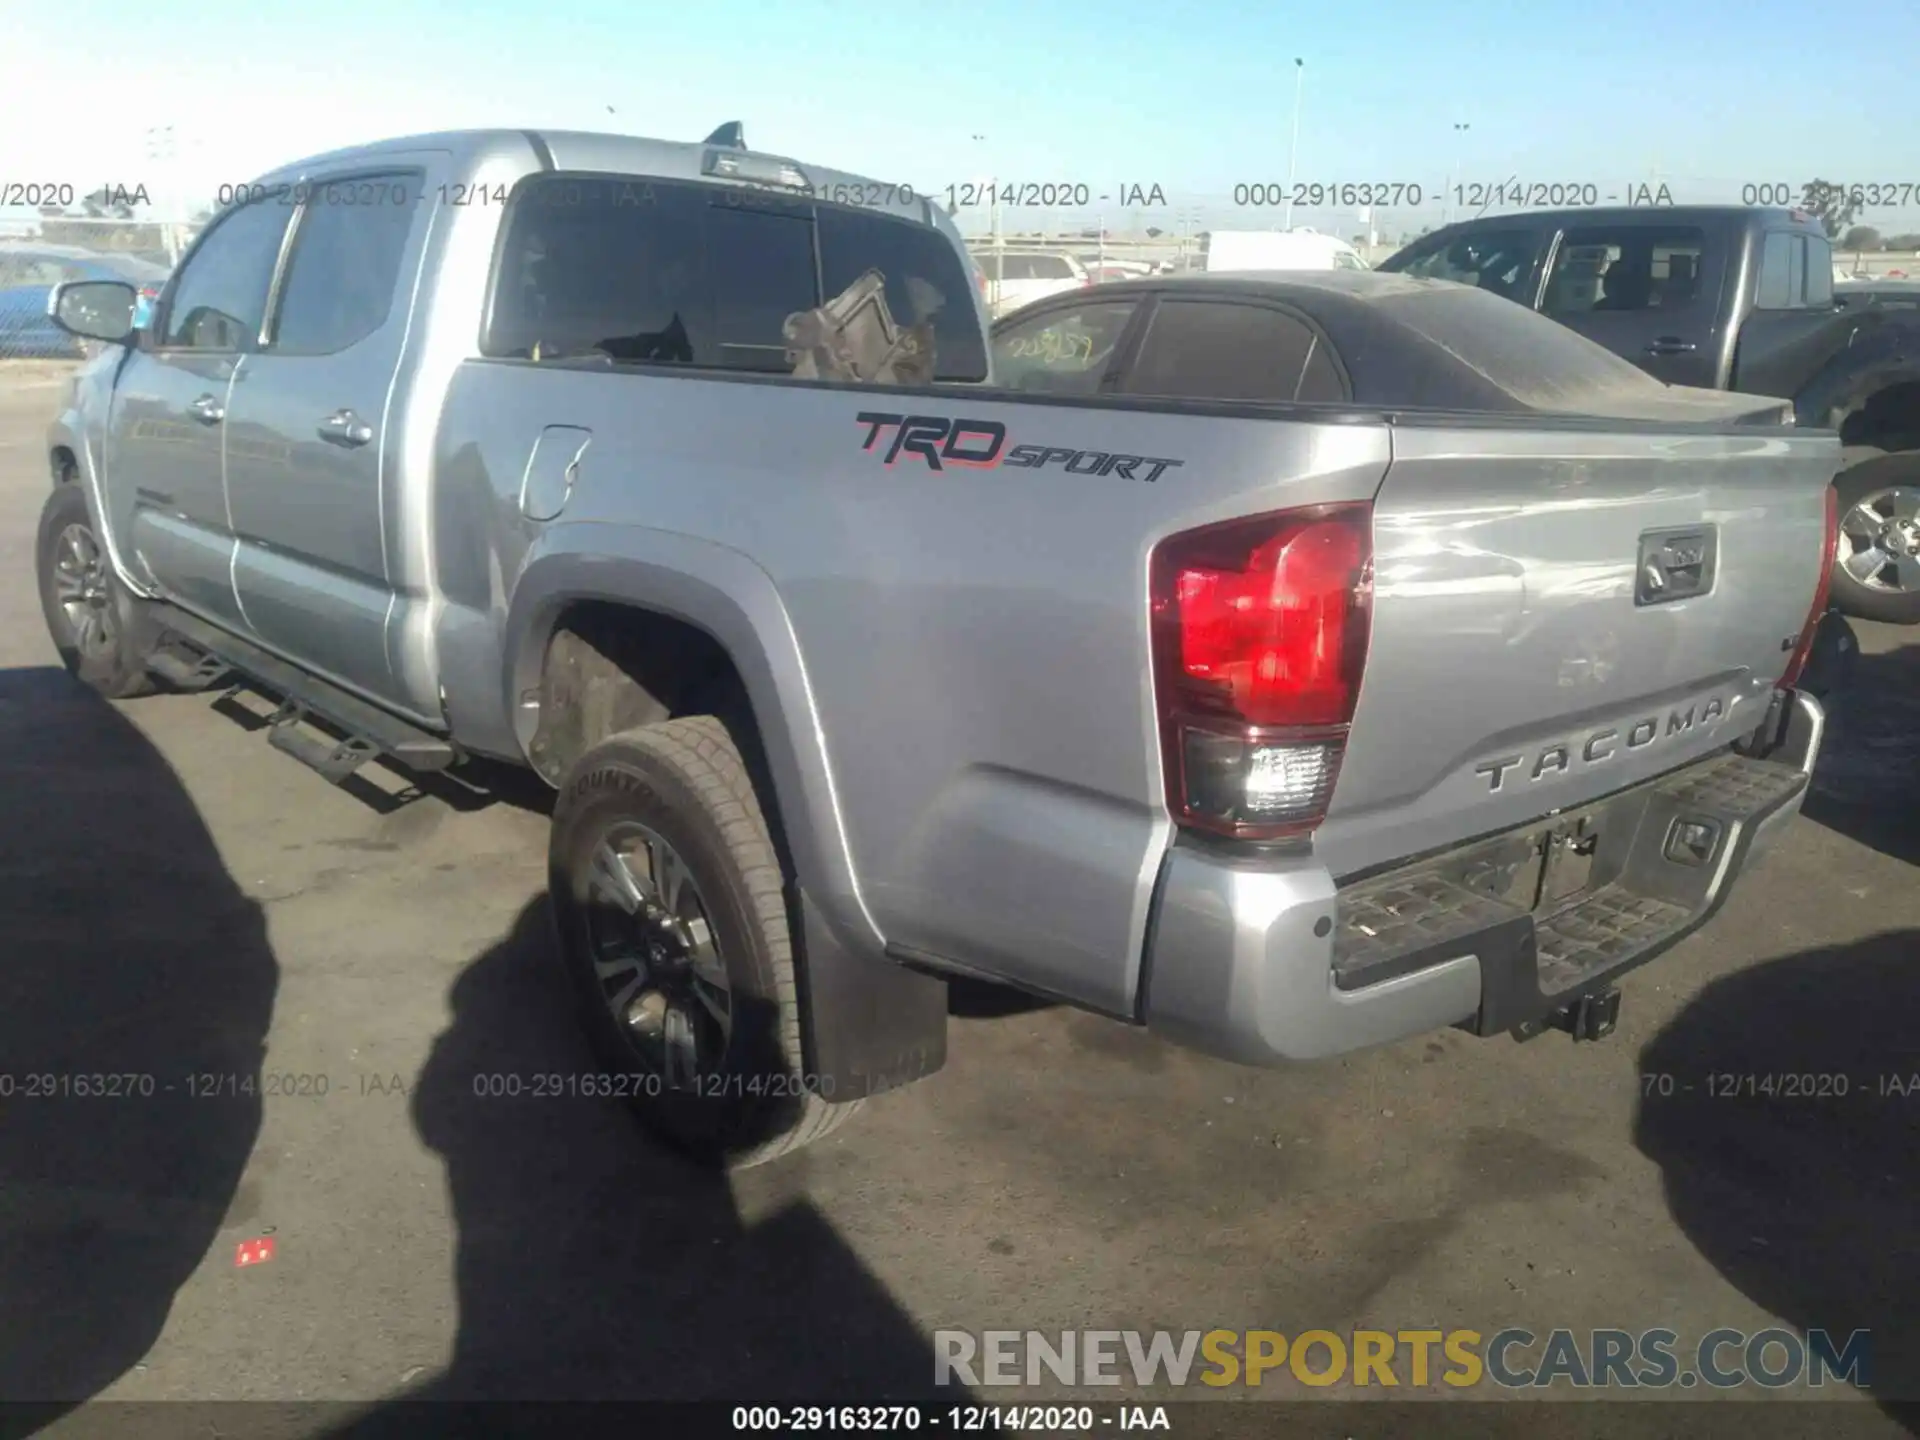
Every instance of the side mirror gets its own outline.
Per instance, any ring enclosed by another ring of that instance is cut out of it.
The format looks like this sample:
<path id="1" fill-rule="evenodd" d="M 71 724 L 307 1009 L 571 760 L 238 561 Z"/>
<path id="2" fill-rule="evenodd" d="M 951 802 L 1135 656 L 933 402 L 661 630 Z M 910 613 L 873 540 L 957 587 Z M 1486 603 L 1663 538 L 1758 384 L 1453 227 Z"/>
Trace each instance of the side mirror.
<path id="1" fill-rule="evenodd" d="M 79 338 L 125 345 L 132 336 L 137 295 L 133 286 L 119 281 L 80 281 L 57 284 L 50 292 L 47 314 L 58 327 Z"/>

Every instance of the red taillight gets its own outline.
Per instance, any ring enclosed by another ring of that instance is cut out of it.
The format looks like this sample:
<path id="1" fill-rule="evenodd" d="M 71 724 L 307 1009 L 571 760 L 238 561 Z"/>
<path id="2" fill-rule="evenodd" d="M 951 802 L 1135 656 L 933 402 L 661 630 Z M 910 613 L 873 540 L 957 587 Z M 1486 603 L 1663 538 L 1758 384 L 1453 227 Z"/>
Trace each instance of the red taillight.
<path id="1" fill-rule="evenodd" d="M 1779 682 L 1780 688 L 1791 689 L 1796 685 L 1810 657 L 1818 627 L 1827 610 L 1830 596 L 1832 569 L 1835 563 L 1839 535 L 1837 494 L 1831 484 L 1825 490 L 1824 560 L 1820 570 L 1814 600 L 1793 655 Z"/>
<path id="2" fill-rule="evenodd" d="M 1371 596 L 1371 506 L 1364 503 L 1289 511 L 1214 525 L 1170 537 L 1155 548 L 1149 569 L 1154 673 L 1170 808 L 1179 823 L 1239 838 L 1268 839 L 1305 833 L 1319 824 L 1330 801 L 1358 693 L 1368 637 Z"/>

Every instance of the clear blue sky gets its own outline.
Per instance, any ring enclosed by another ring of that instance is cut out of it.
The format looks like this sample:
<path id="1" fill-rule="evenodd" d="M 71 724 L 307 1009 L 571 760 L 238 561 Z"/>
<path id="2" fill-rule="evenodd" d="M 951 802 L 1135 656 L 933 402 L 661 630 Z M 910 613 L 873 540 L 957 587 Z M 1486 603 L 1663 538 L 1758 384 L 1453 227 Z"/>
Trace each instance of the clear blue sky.
<path id="1" fill-rule="evenodd" d="M 286 5 L 207 0 L 174 11 L 145 0 L 14 1 L 7 88 L 0 98 L 0 180 L 147 175 L 186 189 L 248 176 L 293 156 L 392 133 L 473 125 L 588 127 L 695 140 L 724 119 L 742 119 L 753 146 L 926 189 L 971 177 L 1087 183 L 1096 195 L 1157 182 L 1172 202 L 1210 202 L 1206 220 L 1219 225 L 1236 182 L 1286 179 L 1297 55 L 1306 61 L 1298 178 L 1444 185 L 1456 160 L 1454 123 L 1470 124 L 1457 152 L 1468 178 L 1625 184 L 1664 178 L 1679 199 L 1736 200 L 1741 182 L 1823 178 L 1920 184 L 1920 123 L 1912 110 L 1920 52 L 1920 3 L 1882 0 L 1825 8 L 1797 0 L 1705 0 L 1640 7 L 1552 0 L 1466 5 L 1400 0 L 1341 6 L 1204 4 L 1204 0 L 977 0 L 971 4 L 710 0 L 699 3 L 318 0 Z M 176 156 L 149 162 L 140 131 L 150 123 L 176 126 Z M 1860 218 L 1896 228 L 1920 228 L 1919 207 Z"/>

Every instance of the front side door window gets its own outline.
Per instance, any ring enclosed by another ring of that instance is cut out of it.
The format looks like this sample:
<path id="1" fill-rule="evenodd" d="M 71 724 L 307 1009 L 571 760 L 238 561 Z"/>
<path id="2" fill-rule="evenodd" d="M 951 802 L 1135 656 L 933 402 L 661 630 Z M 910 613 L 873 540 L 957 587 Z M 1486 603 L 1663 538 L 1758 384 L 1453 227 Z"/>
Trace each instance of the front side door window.
<path id="1" fill-rule="evenodd" d="M 128 358 L 114 386 L 106 446 L 108 501 L 117 535 L 128 538 L 134 566 L 180 604 L 235 628 L 244 628 L 232 583 L 233 540 L 225 479 L 227 415 L 237 369 L 257 345 L 291 207 L 264 201 L 228 210 L 214 221 L 170 285 L 157 324 Z"/>
<path id="2" fill-rule="evenodd" d="M 268 301 L 268 295 L 291 208 L 268 199 L 239 207 L 219 218 L 185 263 L 165 303 L 165 311 L 157 341 L 159 348 L 236 353 L 256 348 Z"/>

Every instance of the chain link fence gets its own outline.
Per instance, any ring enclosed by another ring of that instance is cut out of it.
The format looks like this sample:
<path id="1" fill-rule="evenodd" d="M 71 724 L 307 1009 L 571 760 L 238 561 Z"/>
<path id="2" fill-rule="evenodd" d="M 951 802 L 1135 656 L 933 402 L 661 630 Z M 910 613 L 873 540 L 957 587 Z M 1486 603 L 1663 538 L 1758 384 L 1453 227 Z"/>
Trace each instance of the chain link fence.
<path id="1" fill-rule="evenodd" d="M 119 279 L 143 288 L 161 286 L 197 229 L 193 223 L 106 216 L 43 214 L 33 219 L 0 220 L 0 360 L 53 360 L 85 358 L 85 346 L 53 325 L 46 312 L 52 286 L 63 282 L 96 279 Z"/>

